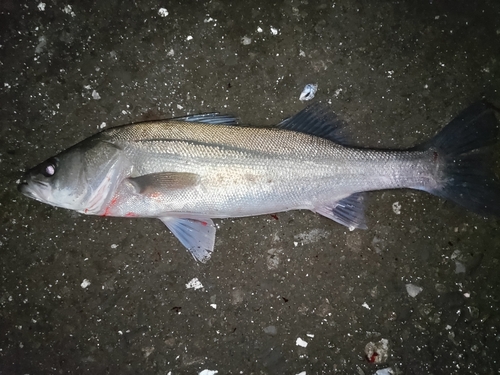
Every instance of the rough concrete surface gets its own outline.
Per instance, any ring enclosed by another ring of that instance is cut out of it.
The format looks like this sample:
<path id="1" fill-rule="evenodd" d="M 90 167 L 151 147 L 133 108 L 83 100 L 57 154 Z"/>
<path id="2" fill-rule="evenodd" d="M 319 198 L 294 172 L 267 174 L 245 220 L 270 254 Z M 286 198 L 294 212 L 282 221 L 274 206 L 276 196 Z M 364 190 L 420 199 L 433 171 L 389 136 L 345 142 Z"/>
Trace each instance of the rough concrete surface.
<path id="1" fill-rule="evenodd" d="M 0 235 L 0 374 L 256 374 L 371 374 L 389 366 L 396 374 L 498 374 L 500 370 L 499 298 L 499 220 L 481 217 L 426 193 L 407 191 L 370 192 L 367 204 L 368 231 L 351 231 L 312 212 L 296 211 L 248 218 L 217 220 L 216 252 L 207 264 L 197 264 L 159 220 L 90 217 L 42 204 L 18 194 L 15 184 L 25 170 L 107 126 L 213 111 L 238 115 L 243 124 L 272 125 L 305 107 L 297 98 L 308 82 L 320 85 L 316 97 L 349 121 L 352 139 L 362 146 L 406 148 L 428 139 L 465 106 L 483 97 L 500 105 L 500 3 L 496 1 L 364 1 L 358 0 L 214 1 L 2 1 L 0 5 L 1 101 L 0 198 L 2 225 Z M 389 352 L 383 363 L 371 363 L 366 359 L 365 346 L 386 338 Z M 202 287 L 197 289 L 185 286 L 196 277 Z"/>

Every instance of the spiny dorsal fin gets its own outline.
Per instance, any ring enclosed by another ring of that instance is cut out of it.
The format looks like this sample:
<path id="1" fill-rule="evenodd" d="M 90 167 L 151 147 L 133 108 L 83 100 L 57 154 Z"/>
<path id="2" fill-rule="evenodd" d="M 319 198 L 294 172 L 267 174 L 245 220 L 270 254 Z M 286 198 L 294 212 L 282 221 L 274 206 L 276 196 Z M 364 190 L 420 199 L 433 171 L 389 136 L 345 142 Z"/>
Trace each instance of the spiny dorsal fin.
<path id="1" fill-rule="evenodd" d="M 193 122 L 210 124 L 225 125 L 238 125 L 238 121 L 234 116 L 228 115 L 223 115 L 216 112 L 214 113 L 210 113 L 194 115 L 185 116 L 172 119 L 172 120 L 179 121 Z"/>

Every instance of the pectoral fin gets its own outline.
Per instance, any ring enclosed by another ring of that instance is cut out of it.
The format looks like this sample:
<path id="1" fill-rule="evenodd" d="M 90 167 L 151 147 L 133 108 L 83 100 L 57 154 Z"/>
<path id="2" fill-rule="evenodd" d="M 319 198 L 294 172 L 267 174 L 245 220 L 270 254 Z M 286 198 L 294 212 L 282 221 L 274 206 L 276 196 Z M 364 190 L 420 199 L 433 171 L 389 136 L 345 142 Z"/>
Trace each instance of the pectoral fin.
<path id="1" fill-rule="evenodd" d="M 345 198 L 330 205 L 321 206 L 314 209 L 314 211 L 339 223 L 350 228 L 368 229 L 367 227 L 364 215 L 364 193 L 355 193 Z"/>
<path id="2" fill-rule="evenodd" d="M 215 238 L 216 230 L 213 221 L 209 218 L 198 218 L 194 219 L 190 218 L 164 217 L 160 219 L 172 232 L 178 239 L 188 250 L 195 259 L 200 262 L 205 263 L 209 260 L 214 249 Z"/>
<path id="3" fill-rule="evenodd" d="M 134 187 L 137 193 L 149 195 L 155 193 L 162 193 L 167 192 L 170 190 L 181 189 L 191 187 L 197 185 L 199 181 L 199 175 L 193 173 L 171 172 L 164 172 L 160 173 L 155 173 L 127 179 Z"/>

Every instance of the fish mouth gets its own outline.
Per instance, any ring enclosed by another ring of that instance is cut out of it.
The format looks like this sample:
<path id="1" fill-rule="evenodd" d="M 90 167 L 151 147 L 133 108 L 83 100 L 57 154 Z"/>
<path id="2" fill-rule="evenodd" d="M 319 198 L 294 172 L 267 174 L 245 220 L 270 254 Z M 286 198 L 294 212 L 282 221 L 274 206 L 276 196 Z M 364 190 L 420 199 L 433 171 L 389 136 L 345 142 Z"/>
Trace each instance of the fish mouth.
<path id="1" fill-rule="evenodd" d="M 32 178 L 28 175 L 23 178 L 17 186 L 17 190 L 24 195 L 30 198 L 34 199 L 39 200 L 40 198 L 37 193 L 38 188 L 47 188 L 49 184 Z"/>
<path id="2" fill-rule="evenodd" d="M 31 198 L 35 198 L 35 197 L 31 189 L 30 185 L 26 180 L 22 180 L 17 186 L 17 190 L 24 195 Z"/>

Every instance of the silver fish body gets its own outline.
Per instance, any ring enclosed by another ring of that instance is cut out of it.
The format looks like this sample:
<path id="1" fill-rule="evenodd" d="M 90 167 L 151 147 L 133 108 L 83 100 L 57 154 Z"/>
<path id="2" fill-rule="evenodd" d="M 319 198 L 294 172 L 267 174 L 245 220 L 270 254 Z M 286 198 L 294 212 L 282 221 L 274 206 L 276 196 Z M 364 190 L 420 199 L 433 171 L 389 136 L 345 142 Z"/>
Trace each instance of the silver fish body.
<path id="1" fill-rule="evenodd" d="M 454 200 L 478 212 L 497 213 L 496 193 L 491 193 L 498 182 L 488 174 L 484 176 L 489 184 L 486 197 L 474 205 L 469 205 L 463 190 L 455 191 L 456 183 L 463 184 L 462 156 L 483 146 L 485 142 L 484 130 L 496 137 L 496 118 L 482 102 L 463 112 L 430 144 L 420 149 L 397 151 L 372 150 L 345 146 L 339 143 L 342 125 L 336 116 L 315 104 L 274 128 L 236 127 L 228 116 L 209 115 L 135 124 L 108 129 L 81 142 L 29 171 L 19 188 L 22 193 L 39 201 L 89 214 L 107 216 L 160 218 L 199 261 L 206 262 L 213 251 L 215 234 L 212 218 L 240 217 L 298 209 L 309 209 L 352 228 L 365 228 L 362 191 L 401 188 L 419 189 Z M 475 129 L 479 121 L 465 121 L 472 112 L 481 117 L 482 133 L 467 133 L 451 144 L 446 140 L 458 127 Z M 472 150 L 462 144 L 470 144 L 472 138 L 477 139 Z"/>

